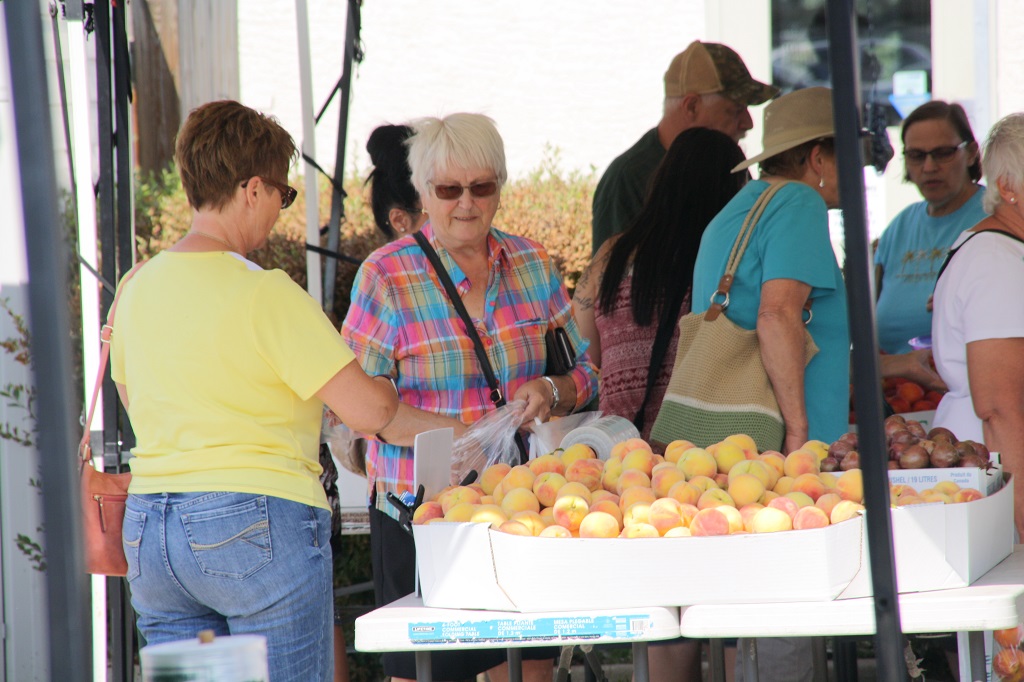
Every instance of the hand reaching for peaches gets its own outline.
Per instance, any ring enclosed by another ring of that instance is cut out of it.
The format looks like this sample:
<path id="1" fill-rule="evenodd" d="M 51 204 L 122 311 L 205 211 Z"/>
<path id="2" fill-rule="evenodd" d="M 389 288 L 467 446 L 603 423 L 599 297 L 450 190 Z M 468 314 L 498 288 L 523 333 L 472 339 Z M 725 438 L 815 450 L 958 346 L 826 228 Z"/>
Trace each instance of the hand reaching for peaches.
<path id="1" fill-rule="evenodd" d="M 900 354 L 881 355 L 881 370 L 883 378 L 901 377 L 917 383 L 926 390 L 947 391 L 947 386 L 935 369 L 932 359 L 931 349 L 923 349 Z"/>

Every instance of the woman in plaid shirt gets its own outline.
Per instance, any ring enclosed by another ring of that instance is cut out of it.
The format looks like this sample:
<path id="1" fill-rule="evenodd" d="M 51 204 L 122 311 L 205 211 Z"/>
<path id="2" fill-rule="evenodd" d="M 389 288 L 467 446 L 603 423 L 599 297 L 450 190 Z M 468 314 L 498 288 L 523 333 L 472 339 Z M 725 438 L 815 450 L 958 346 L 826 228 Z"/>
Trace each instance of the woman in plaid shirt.
<path id="1" fill-rule="evenodd" d="M 492 227 L 507 174 L 502 141 L 491 119 L 479 114 L 454 114 L 441 119 L 429 118 L 414 122 L 415 135 L 408 141 L 412 179 L 430 221 L 422 228 L 448 272 L 482 340 L 504 396 L 527 402 L 523 423 L 569 413 L 589 402 L 597 387 L 596 371 L 586 354 L 587 342 L 579 335 L 561 275 L 541 245 Z M 414 591 L 415 550 L 412 538 L 395 521 L 396 512 L 385 500 L 385 492 L 413 492 L 412 443 L 417 433 L 452 426 L 456 436 L 494 407 L 470 338 L 429 261 L 412 237 L 405 237 L 376 250 L 361 266 L 353 287 L 351 305 L 341 332 L 369 375 L 389 375 L 395 380 L 402 402 L 397 418 L 370 442 L 367 455 L 373 570 L 378 606 Z M 503 651 L 461 651 L 451 657 L 433 656 L 435 680 L 468 678 L 504 660 Z M 546 354 L 544 336 L 548 328 L 565 327 L 577 354 L 577 366 L 566 375 L 545 377 Z M 415 677 L 412 654 L 384 654 L 385 674 L 402 678 Z M 551 660 L 526 662 L 524 677 L 551 680 Z"/>

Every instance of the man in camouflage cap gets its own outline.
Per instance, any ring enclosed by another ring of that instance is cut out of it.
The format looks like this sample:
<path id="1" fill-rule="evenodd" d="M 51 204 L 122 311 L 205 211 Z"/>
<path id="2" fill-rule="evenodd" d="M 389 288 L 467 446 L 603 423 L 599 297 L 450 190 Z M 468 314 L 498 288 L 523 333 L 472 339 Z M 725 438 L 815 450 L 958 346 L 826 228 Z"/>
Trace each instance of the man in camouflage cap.
<path id="1" fill-rule="evenodd" d="M 753 79 L 739 55 L 723 44 L 694 41 L 681 53 L 674 57 L 665 74 L 665 99 L 662 119 L 657 126 L 646 133 L 638 142 L 612 162 L 598 184 L 593 201 L 592 249 L 595 253 L 607 238 L 624 230 L 641 209 L 650 178 L 676 136 L 685 130 L 694 127 L 705 127 L 721 131 L 739 141 L 753 125 L 748 106 L 761 104 L 778 95 L 779 89 Z"/>

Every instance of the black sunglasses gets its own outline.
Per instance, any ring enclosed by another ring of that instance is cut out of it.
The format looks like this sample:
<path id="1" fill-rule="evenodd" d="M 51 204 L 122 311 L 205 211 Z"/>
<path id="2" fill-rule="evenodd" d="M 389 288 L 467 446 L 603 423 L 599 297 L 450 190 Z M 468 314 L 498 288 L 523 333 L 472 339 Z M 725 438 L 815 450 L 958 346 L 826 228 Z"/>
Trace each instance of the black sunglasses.
<path id="1" fill-rule="evenodd" d="M 433 187 L 435 195 L 438 199 L 445 200 L 455 200 L 460 198 L 467 188 L 473 197 L 480 198 L 484 198 L 492 196 L 498 191 L 498 183 L 495 181 L 487 181 L 489 182 L 474 183 L 468 186 L 449 184 L 440 185 L 432 183 L 428 183 Z"/>
<path id="2" fill-rule="evenodd" d="M 965 148 L 970 142 L 964 141 L 958 145 L 954 146 L 943 146 L 928 150 L 908 149 L 904 151 L 904 157 L 906 162 L 914 165 L 923 164 L 929 155 L 935 162 L 940 163 L 948 162 L 960 150 Z"/>
<path id="3" fill-rule="evenodd" d="M 286 209 L 292 205 L 297 196 L 297 190 L 288 185 L 282 184 L 263 176 L 257 176 L 266 184 L 279 191 L 281 195 L 281 210 Z M 248 179 L 242 183 L 242 187 L 247 187 Z"/>

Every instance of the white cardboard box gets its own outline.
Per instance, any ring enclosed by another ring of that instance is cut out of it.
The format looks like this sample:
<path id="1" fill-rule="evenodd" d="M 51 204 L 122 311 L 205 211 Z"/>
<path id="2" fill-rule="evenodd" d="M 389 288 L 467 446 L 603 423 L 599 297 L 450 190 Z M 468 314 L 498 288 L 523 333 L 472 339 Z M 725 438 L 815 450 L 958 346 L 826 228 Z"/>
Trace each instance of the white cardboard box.
<path id="1" fill-rule="evenodd" d="M 987 497 L 967 503 L 952 504 L 932 503 L 893 508 L 891 514 L 897 585 L 899 593 L 927 591 L 966 587 L 990 570 L 1013 551 L 1013 487 L 1008 477 L 1001 489 Z M 862 568 L 839 598 L 854 598 L 872 595 L 869 554 L 865 540 L 865 551 L 861 554 Z"/>
<path id="2" fill-rule="evenodd" d="M 862 523 L 859 519 L 820 529 L 771 534 L 709 537 L 610 539 L 544 538 L 517 536 L 495 531 L 485 524 L 442 523 L 414 526 L 420 581 L 424 604 L 431 607 L 507 610 L 525 612 L 719 603 L 818 601 L 837 598 L 860 567 Z"/>
<path id="3" fill-rule="evenodd" d="M 993 467 L 986 471 L 976 467 L 905 469 L 888 471 L 890 485 L 903 484 L 908 485 L 920 492 L 933 487 L 937 483 L 943 481 L 952 481 L 956 483 L 962 488 L 973 488 L 987 496 L 992 494 L 1002 487 L 1002 471 L 998 463 L 994 463 Z"/>

